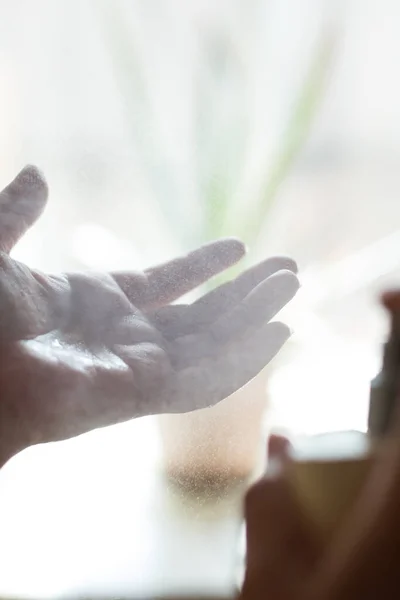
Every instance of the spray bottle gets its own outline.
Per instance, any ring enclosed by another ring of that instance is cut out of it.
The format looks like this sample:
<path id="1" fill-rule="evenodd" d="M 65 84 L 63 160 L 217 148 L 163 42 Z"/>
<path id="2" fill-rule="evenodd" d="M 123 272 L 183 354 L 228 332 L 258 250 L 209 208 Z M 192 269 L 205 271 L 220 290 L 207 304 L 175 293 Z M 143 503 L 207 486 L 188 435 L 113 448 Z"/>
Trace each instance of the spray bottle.
<path id="1" fill-rule="evenodd" d="M 368 433 L 356 432 L 344 432 L 312 437 L 306 445 L 294 446 L 292 458 L 286 469 L 286 476 L 305 513 L 323 536 L 331 536 L 354 504 L 362 489 L 376 456 L 376 450 L 382 439 L 390 433 L 397 407 L 400 378 L 400 305 L 398 293 L 387 293 L 382 302 L 390 314 L 390 332 L 383 349 L 383 357 L 381 370 L 371 383 L 370 390 L 368 424 Z"/>

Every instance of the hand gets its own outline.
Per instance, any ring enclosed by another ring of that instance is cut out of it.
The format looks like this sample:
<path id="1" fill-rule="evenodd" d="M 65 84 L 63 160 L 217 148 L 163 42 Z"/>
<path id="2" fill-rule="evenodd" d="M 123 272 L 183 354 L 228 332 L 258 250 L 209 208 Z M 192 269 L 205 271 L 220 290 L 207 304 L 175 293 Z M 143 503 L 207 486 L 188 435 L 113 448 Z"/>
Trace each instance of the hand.
<path id="1" fill-rule="evenodd" d="M 241 596 L 241 600 L 324 600 L 374 600 L 400 597 L 400 418 L 394 436 L 385 443 L 360 500 L 330 544 L 323 544 L 310 523 L 305 518 L 281 475 L 266 477 L 250 489 L 246 499 L 247 551 L 246 575 Z M 288 460 L 282 440 L 278 445 L 274 439 L 274 446 L 279 449 L 274 462 Z M 396 296 L 400 307 L 400 295 Z"/>
<path id="2" fill-rule="evenodd" d="M 93 429 L 145 415 L 189 411 L 213 405 L 229 395 L 253 378 L 274 356 L 289 336 L 289 329 L 283 323 L 267 323 L 294 295 L 298 287 L 294 262 L 286 258 L 272 258 L 252 268 L 233 281 L 217 288 L 193 304 L 169 305 L 176 299 L 238 261 L 245 252 L 242 242 L 232 239 L 221 240 L 205 246 L 185 256 L 142 272 L 118 273 L 71 273 L 57 276 L 45 275 L 10 258 L 9 253 L 15 243 L 40 215 L 47 201 L 47 185 L 35 167 L 27 167 L 0 195 L 0 460 L 4 461 L 14 453 L 32 444 L 64 439 Z"/>

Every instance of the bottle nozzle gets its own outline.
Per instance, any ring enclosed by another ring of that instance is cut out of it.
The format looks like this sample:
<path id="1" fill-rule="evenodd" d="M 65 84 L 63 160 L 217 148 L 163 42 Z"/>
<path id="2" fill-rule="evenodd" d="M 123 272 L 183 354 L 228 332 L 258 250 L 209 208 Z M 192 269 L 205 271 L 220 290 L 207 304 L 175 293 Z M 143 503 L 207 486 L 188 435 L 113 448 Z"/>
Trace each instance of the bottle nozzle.
<path id="1" fill-rule="evenodd" d="M 399 387 L 400 357 L 400 293 L 389 292 L 383 296 L 383 303 L 390 313 L 390 331 L 388 339 L 384 346 L 382 369 L 375 379 L 371 382 L 368 427 L 369 433 L 374 437 L 379 437 L 386 434 L 390 428 L 394 411 L 397 401 Z"/>

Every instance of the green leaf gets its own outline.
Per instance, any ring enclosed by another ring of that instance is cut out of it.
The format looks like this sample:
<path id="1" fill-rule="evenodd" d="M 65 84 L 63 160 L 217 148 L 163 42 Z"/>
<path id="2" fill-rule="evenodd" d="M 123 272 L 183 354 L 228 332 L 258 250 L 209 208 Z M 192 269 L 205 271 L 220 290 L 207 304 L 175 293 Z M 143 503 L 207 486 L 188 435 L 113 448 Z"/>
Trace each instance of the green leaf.
<path id="1" fill-rule="evenodd" d="M 219 217 L 220 232 L 214 229 L 215 238 L 226 235 L 236 235 L 247 244 L 253 244 L 258 239 L 273 206 L 278 197 L 279 188 L 288 176 L 295 161 L 301 151 L 310 131 L 324 95 L 336 44 L 337 35 L 335 30 L 331 30 L 322 34 L 321 39 L 297 98 L 293 106 L 293 111 L 288 120 L 287 127 L 271 169 L 270 169 L 258 201 L 251 204 L 252 208 L 246 214 L 239 217 L 233 229 L 228 230 L 220 214 Z M 213 288 L 234 277 L 243 270 L 245 264 L 250 258 L 246 258 L 240 264 L 223 273 L 207 284 L 208 289 Z M 224 209 L 228 202 L 225 197 L 224 204 Z M 223 193 L 215 186 L 219 193 Z"/>
<path id="2" fill-rule="evenodd" d="M 252 242 L 257 239 L 265 223 L 267 217 L 277 197 L 280 186 L 287 177 L 307 138 L 323 98 L 336 44 L 336 36 L 335 31 L 323 32 L 318 49 L 312 61 L 303 85 L 296 101 L 286 129 L 286 133 L 283 137 L 281 144 L 258 201 L 241 221 L 235 233 L 247 243 Z"/>

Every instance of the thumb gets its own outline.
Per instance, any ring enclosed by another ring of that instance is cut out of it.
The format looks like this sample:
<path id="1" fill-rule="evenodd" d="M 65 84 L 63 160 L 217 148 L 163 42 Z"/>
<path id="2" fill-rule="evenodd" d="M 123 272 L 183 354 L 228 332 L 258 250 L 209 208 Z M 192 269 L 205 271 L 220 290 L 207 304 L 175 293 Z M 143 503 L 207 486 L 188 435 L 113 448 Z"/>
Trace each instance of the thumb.
<path id="1" fill-rule="evenodd" d="M 247 546 L 246 573 L 240 600 L 256 600 L 269 597 L 279 600 L 293 600 L 300 597 L 300 590 L 309 578 L 321 552 L 321 546 L 310 525 L 304 517 L 283 477 L 264 478 L 252 487 L 247 493 L 245 507 Z"/>
<path id="2" fill-rule="evenodd" d="M 25 233 L 36 221 L 43 211 L 47 201 L 48 193 L 48 186 L 41 172 L 35 166 L 27 165 L 16 177 L 0 194 L 0 250 L 4 252 L 9 253 L 14 246 Z"/>

